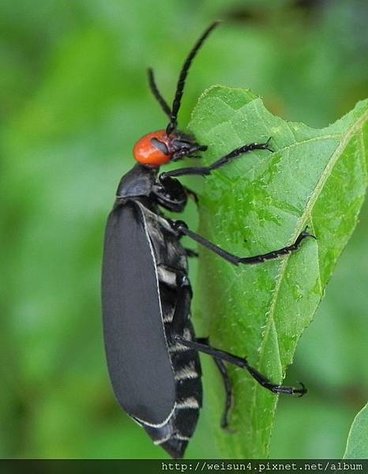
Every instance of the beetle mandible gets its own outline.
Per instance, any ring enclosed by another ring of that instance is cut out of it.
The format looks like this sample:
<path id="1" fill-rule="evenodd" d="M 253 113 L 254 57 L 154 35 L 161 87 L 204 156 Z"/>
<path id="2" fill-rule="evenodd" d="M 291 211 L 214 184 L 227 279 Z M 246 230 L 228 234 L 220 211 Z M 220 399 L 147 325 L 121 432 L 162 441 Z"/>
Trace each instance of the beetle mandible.
<path id="1" fill-rule="evenodd" d="M 246 369 L 257 382 L 270 391 L 300 396 L 307 392 L 303 384 L 298 388 L 275 384 L 250 365 L 246 359 L 212 347 L 206 338 L 196 338 L 190 317 L 192 291 L 188 275 L 187 257 L 195 256 L 195 252 L 182 247 L 181 238 L 186 236 L 233 265 L 254 264 L 277 258 L 297 250 L 304 239 L 312 236 L 306 231 L 302 232 L 293 244 L 266 254 L 249 257 L 237 257 L 189 229 L 183 221 L 166 218 L 162 209 L 181 213 L 185 208 L 189 197 L 197 201 L 197 195 L 179 182 L 178 177 L 194 175 L 207 176 L 244 154 L 256 150 L 272 151 L 269 142 L 246 144 L 232 151 L 208 166 L 188 167 L 161 173 L 160 166 L 189 157 L 199 157 L 208 147 L 197 142 L 194 136 L 178 130 L 178 116 L 185 83 L 190 66 L 200 47 L 219 22 L 214 22 L 204 32 L 188 55 L 180 72 L 174 99 L 171 108 L 158 90 L 152 69 L 148 70 L 149 85 L 154 96 L 169 119 L 166 129 L 150 133 L 139 140 L 134 147 L 133 154 L 138 163 L 120 179 L 113 209 L 108 218 L 105 237 L 102 282 L 102 294 L 104 337 L 109 374 L 117 400 L 124 410 L 145 429 L 154 442 L 162 447 L 174 458 L 181 458 L 195 430 L 202 402 L 201 366 L 198 353 L 203 352 L 213 357 L 223 378 L 226 394 L 225 410 L 221 422 L 222 427 L 226 427 L 232 402 L 232 389 L 225 362 Z"/>

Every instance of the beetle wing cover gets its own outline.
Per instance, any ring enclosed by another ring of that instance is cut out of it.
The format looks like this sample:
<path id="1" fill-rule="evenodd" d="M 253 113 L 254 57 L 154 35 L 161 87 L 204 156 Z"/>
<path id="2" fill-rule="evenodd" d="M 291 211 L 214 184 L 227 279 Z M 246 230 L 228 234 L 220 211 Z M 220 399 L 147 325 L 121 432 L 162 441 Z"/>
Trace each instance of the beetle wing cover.
<path id="1" fill-rule="evenodd" d="M 168 419 L 175 405 L 175 382 L 164 330 L 155 258 L 142 211 L 137 204 L 129 202 L 114 209 L 109 216 L 106 230 L 102 282 L 102 298 L 105 346 L 110 377 L 115 394 L 120 404 L 129 415 L 147 424 L 160 425 Z"/>

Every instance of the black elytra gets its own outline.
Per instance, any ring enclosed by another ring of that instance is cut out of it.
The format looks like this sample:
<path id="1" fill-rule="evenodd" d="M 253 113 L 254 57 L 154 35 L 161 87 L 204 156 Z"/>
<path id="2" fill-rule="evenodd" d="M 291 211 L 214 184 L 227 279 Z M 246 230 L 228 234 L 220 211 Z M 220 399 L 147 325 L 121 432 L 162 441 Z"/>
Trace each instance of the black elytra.
<path id="1" fill-rule="evenodd" d="M 223 377 L 226 394 L 226 403 L 221 425 L 227 427 L 232 398 L 231 382 L 227 372 L 226 362 L 245 369 L 257 382 L 270 391 L 300 396 L 307 392 L 304 386 L 297 388 L 275 384 L 248 364 L 246 359 L 212 347 L 206 338 L 196 338 L 191 320 L 191 307 L 192 291 L 188 275 L 187 257 L 196 255 L 195 251 L 187 250 L 181 243 L 182 236 L 186 236 L 234 265 L 259 263 L 279 257 L 297 250 L 303 240 L 311 235 L 304 230 L 292 245 L 261 255 L 250 257 L 237 257 L 190 230 L 183 221 L 166 218 L 162 210 L 181 212 L 186 208 L 188 196 L 197 200 L 196 194 L 181 184 L 177 178 L 186 175 L 206 176 L 244 154 L 256 150 L 271 150 L 269 142 L 248 144 L 237 148 L 208 166 L 183 168 L 159 174 L 160 164 L 188 157 L 199 156 L 208 146 L 198 144 L 194 137 L 177 130 L 177 119 L 187 74 L 193 59 L 204 41 L 217 24 L 216 21 L 205 31 L 187 57 L 180 74 L 172 107 L 169 106 L 158 90 L 152 70 L 148 70 L 150 89 L 169 118 L 167 129 L 149 134 L 138 142 L 134 151 L 138 163 L 120 180 L 114 206 L 108 218 L 105 237 L 102 282 L 103 321 L 105 346 L 109 373 L 116 398 L 126 413 L 145 429 L 155 444 L 159 445 L 174 458 L 182 458 L 188 443 L 195 430 L 202 402 L 201 367 L 198 353 L 203 352 L 213 357 Z"/>

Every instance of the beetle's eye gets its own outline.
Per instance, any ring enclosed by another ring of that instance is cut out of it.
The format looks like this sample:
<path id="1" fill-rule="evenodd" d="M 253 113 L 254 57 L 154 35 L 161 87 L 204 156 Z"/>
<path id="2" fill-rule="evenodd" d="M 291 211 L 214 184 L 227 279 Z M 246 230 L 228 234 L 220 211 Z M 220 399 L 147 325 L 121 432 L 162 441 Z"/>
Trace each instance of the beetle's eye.
<path id="1" fill-rule="evenodd" d="M 165 155 L 169 155 L 169 150 L 166 144 L 163 142 L 154 137 L 154 138 L 151 139 L 151 142 L 154 147 L 159 150 Z"/>

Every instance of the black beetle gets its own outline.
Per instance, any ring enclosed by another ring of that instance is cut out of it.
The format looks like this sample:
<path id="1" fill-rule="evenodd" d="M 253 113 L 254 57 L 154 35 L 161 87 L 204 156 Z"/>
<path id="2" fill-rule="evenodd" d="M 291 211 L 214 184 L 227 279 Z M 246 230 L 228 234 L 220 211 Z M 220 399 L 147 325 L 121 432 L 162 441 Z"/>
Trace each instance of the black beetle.
<path id="1" fill-rule="evenodd" d="M 148 71 L 150 88 L 169 119 L 167 129 L 145 135 L 134 147 L 134 156 L 138 162 L 121 180 L 118 187 L 114 207 L 108 218 L 104 249 L 102 290 L 104 337 L 109 373 L 116 398 L 125 411 L 143 427 L 156 444 L 161 445 L 173 458 L 181 458 L 196 426 L 202 402 L 201 368 L 198 353 L 203 352 L 213 357 L 223 377 L 226 393 L 226 405 L 221 425 L 226 428 L 232 399 L 232 390 L 225 362 L 244 368 L 264 387 L 275 393 L 303 395 L 306 391 L 305 387 L 296 388 L 274 384 L 250 365 L 245 359 L 211 347 L 206 338 L 196 338 L 190 318 L 192 291 L 188 277 L 187 256 L 196 256 L 194 252 L 183 247 L 180 240 L 185 235 L 232 264 L 255 264 L 282 256 L 296 250 L 309 233 L 304 230 L 292 245 L 262 255 L 240 258 L 222 249 L 189 229 L 183 221 L 174 221 L 164 216 L 161 208 L 180 213 L 185 209 L 189 197 L 197 201 L 195 193 L 181 184 L 176 178 L 185 175 L 205 176 L 243 154 L 255 150 L 271 150 L 269 143 L 253 143 L 237 148 L 207 167 L 188 167 L 159 174 L 159 168 L 162 164 L 188 157 L 196 157 L 208 147 L 197 143 L 195 137 L 177 130 L 177 118 L 187 74 L 193 59 L 204 41 L 218 23 L 214 22 L 202 35 L 186 58 L 180 74 L 172 107 L 168 105 L 157 88 L 152 69 Z"/>

